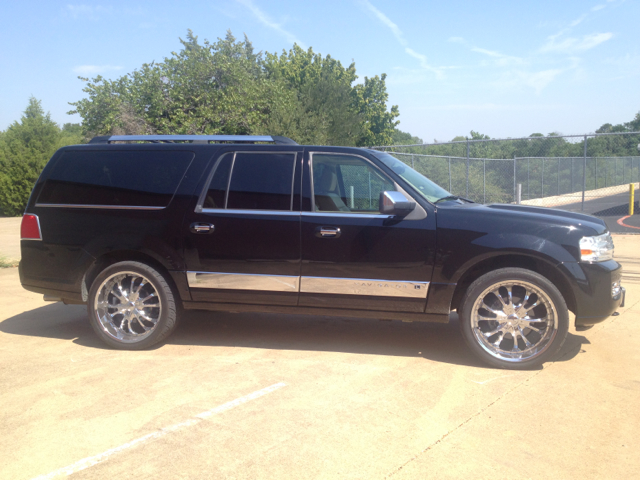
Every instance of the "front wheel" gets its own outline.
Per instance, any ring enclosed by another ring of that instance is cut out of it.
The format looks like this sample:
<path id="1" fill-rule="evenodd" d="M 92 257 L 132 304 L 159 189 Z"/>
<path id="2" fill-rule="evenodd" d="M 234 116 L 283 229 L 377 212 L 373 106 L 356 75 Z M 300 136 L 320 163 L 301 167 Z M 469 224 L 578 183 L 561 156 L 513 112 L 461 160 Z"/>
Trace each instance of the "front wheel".
<path id="1" fill-rule="evenodd" d="M 529 270 L 518 268 L 504 268 L 487 273 L 472 283 L 465 294 L 459 314 L 461 330 L 466 341 L 474 353 L 486 363 L 498 368 L 525 369 L 539 366 L 554 356 L 562 346 L 566 338 L 568 330 L 568 311 L 566 303 L 557 288 L 546 278 Z"/>
<path id="2" fill-rule="evenodd" d="M 112 264 L 100 273 L 94 281 L 89 292 L 88 311 L 91 324 L 98 336 L 111 347 L 120 349 L 135 350 L 147 348 L 166 338 L 176 326 L 176 306 L 173 292 L 163 275 L 150 266 L 139 262 L 126 261 Z"/>

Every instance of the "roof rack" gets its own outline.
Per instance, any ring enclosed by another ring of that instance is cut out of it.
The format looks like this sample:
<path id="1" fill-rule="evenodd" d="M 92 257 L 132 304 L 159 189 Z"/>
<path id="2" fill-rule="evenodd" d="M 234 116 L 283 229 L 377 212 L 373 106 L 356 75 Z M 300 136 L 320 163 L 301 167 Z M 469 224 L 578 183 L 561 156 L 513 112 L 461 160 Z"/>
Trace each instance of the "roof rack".
<path id="1" fill-rule="evenodd" d="M 88 143 L 93 144 L 108 144 L 114 142 L 140 142 L 163 143 L 189 142 L 196 144 L 221 143 L 252 143 L 263 142 L 274 143 L 278 145 L 299 145 L 288 137 L 278 136 L 229 135 L 112 135 L 110 136 L 96 136 Z"/>

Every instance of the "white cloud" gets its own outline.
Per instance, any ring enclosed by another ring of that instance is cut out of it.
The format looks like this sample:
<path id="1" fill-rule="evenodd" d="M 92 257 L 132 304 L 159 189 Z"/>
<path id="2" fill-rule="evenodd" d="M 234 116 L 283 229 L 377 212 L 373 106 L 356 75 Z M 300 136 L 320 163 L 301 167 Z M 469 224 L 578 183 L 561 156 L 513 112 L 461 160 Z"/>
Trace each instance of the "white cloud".
<path id="1" fill-rule="evenodd" d="M 83 18 L 93 20 L 97 20 L 105 14 L 109 14 L 114 10 L 110 7 L 104 7 L 99 5 L 95 6 L 80 4 L 72 5 L 74 4 L 67 4 L 65 10 L 66 13 L 74 19 Z"/>
<path id="2" fill-rule="evenodd" d="M 73 72 L 85 76 L 98 75 L 110 72 L 122 70 L 120 69 L 124 68 L 120 66 L 104 65 L 81 65 L 73 68 Z"/>
<path id="3" fill-rule="evenodd" d="M 613 37 L 613 33 L 597 33 L 583 36 L 582 39 L 571 37 L 560 40 L 558 40 L 558 35 L 548 37 L 546 44 L 541 47 L 540 52 L 543 53 L 547 53 L 551 52 L 568 54 L 582 52 L 589 50 L 607 41 Z"/>
<path id="4" fill-rule="evenodd" d="M 286 38 L 291 43 L 297 43 L 301 48 L 307 48 L 294 34 L 283 28 L 282 24 L 276 23 L 264 12 L 250 0 L 235 0 L 239 3 L 249 9 L 258 20 L 264 25 L 274 30 Z"/>
<path id="5" fill-rule="evenodd" d="M 570 27 L 574 27 L 582 23 L 587 16 L 587 14 L 583 14 L 578 18 L 570 23 L 569 26 Z"/>
<path id="6" fill-rule="evenodd" d="M 64 15 L 72 18 L 75 20 L 79 19 L 96 21 L 100 20 L 106 16 L 112 16 L 116 15 L 123 16 L 138 16 L 145 15 L 144 9 L 140 7 L 132 7 L 119 8 L 117 9 L 111 6 L 76 4 L 67 4 L 64 9 Z"/>
<path id="7" fill-rule="evenodd" d="M 408 47 L 405 47 L 405 52 L 411 56 L 419 60 L 422 67 L 425 68 L 430 69 L 429 65 L 428 65 L 426 56 L 419 53 L 415 51 Z"/>
<path id="8" fill-rule="evenodd" d="M 404 47 L 405 53 L 418 60 L 423 69 L 434 73 L 438 79 L 443 79 L 445 70 L 455 68 L 457 67 L 436 67 L 429 65 L 426 56 L 409 47 L 409 45 L 401 29 L 390 19 L 383 13 L 375 7 L 367 0 L 360 0 L 360 3 L 376 16 L 377 19 L 384 25 L 391 30 L 400 45 Z"/>
<path id="9" fill-rule="evenodd" d="M 598 11 L 605 8 L 607 6 L 603 4 L 599 4 L 601 5 L 597 5 L 591 8 L 591 11 L 594 12 Z"/>
<path id="10" fill-rule="evenodd" d="M 379 10 L 375 7 L 367 0 L 361 0 L 361 4 L 362 4 L 370 11 L 386 26 L 390 29 L 400 44 L 407 47 L 407 43 L 404 38 L 403 34 L 399 27 L 385 15 Z"/>
<path id="11" fill-rule="evenodd" d="M 498 52 L 485 49 L 477 47 L 472 47 L 470 51 L 483 54 L 496 59 L 496 64 L 499 66 L 516 65 L 520 65 L 525 63 L 523 59 L 518 57 L 502 54 Z"/>
<path id="12" fill-rule="evenodd" d="M 565 71 L 561 69 L 550 69 L 537 72 L 518 72 L 518 76 L 522 84 L 534 89 L 536 94 L 540 94 L 542 90 L 546 87 L 560 74 Z"/>

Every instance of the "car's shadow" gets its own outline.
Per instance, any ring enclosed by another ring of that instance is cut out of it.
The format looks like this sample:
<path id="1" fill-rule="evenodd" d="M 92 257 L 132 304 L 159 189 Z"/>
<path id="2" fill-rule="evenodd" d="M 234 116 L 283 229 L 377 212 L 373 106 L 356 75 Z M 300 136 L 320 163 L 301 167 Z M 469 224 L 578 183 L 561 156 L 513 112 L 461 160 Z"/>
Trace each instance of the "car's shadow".
<path id="1" fill-rule="evenodd" d="M 448 324 L 388 321 L 336 317 L 243 313 L 234 314 L 218 312 L 186 311 L 177 329 L 164 344 L 216 347 L 225 346 L 279 350 L 321 351 L 390 356 L 419 357 L 438 362 L 482 368 L 488 368 L 470 352 L 459 331 L 457 314 L 452 313 Z M 58 303 L 25 312 L 9 318 L 0 323 L 0 331 L 8 334 L 69 340 L 82 347 L 102 349 L 108 349 L 96 335 L 89 323 L 85 306 L 68 306 Z M 570 333 L 555 361 L 566 361 L 576 356 L 589 341 L 583 336 Z M 155 349 L 162 348 L 163 344 L 159 344 Z"/>

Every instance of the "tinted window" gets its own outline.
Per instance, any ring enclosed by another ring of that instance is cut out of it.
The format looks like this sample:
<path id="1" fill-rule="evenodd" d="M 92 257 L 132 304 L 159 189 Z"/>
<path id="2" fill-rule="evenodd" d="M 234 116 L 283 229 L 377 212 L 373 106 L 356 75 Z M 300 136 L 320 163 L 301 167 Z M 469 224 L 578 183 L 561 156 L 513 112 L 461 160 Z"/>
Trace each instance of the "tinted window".
<path id="1" fill-rule="evenodd" d="M 347 155 L 337 155 L 313 154 L 313 178 L 315 211 L 335 211 L 359 213 L 379 213 L 379 197 L 381 192 L 396 190 L 394 183 L 372 165 L 361 158 Z"/>
<path id="2" fill-rule="evenodd" d="M 231 166 L 233 158 L 233 154 L 227 154 L 218 162 L 206 196 L 203 205 L 204 208 L 225 208 L 225 200 Z"/>
<path id="3" fill-rule="evenodd" d="M 291 210 L 291 203 L 293 172 L 295 154 L 236 153 L 228 194 L 227 209 L 274 210 Z"/>
<path id="4" fill-rule="evenodd" d="M 168 205 L 193 157 L 194 153 L 185 151 L 88 151 L 67 151 L 57 161 L 38 199 L 38 203 L 123 206 L 148 206 L 163 207 Z"/>

